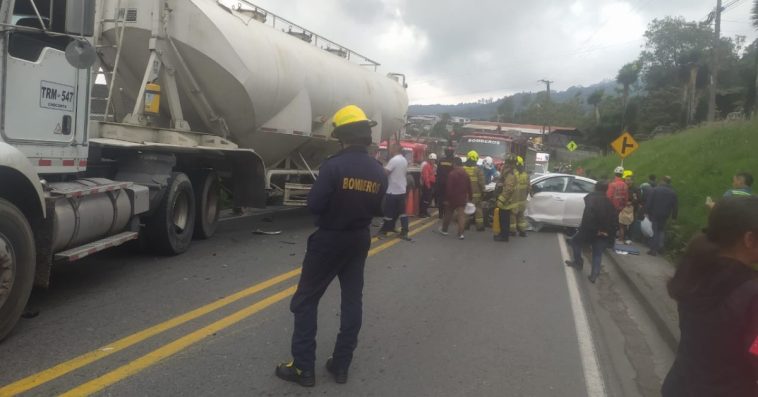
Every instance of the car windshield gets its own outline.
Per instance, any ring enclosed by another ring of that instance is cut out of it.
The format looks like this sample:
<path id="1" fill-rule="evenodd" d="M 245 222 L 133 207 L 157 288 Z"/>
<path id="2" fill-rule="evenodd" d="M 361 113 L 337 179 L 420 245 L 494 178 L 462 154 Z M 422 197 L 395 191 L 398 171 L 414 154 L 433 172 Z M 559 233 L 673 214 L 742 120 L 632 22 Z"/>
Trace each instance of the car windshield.
<path id="1" fill-rule="evenodd" d="M 495 159 L 504 160 L 509 148 L 507 142 L 499 140 L 484 137 L 482 138 L 478 138 L 468 137 L 461 140 L 456 151 L 460 154 L 465 156 L 468 152 L 473 150 L 477 152 L 480 157 L 484 157 L 489 156 Z"/>

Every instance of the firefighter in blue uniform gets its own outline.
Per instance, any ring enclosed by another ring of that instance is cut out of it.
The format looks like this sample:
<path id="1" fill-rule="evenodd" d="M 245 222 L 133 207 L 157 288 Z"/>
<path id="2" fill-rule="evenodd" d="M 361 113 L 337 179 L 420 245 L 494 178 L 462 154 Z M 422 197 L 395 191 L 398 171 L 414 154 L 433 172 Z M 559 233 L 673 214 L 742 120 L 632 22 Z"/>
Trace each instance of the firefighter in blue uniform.
<path id="1" fill-rule="evenodd" d="M 356 106 L 351 105 L 341 109 L 334 115 L 333 124 L 335 129 L 332 135 L 341 141 L 343 150 L 327 160 L 321 167 L 318 178 L 308 197 L 308 209 L 317 216 L 317 230 L 309 237 L 300 280 L 290 305 L 295 318 L 291 349 L 293 358 L 291 362 L 278 365 L 275 372 L 278 377 L 307 387 L 315 385 L 315 362 L 317 319 L 317 310 L 319 301 L 331 282 L 338 276 L 341 289 L 341 305 L 340 328 L 332 357 L 327 360 L 326 368 L 334 377 L 337 383 L 345 383 L 362 322 L 362 296 L 364 280 L 364 268 L 371 242 L 369 227 L 373 217 L 382 216 L 381 205 L 388 184 L 387 177 L 381 164 L 368 155 L 367 147 L 372 144 L 371 129 L 376 123 L 368 119 L 363 111 Z"/>

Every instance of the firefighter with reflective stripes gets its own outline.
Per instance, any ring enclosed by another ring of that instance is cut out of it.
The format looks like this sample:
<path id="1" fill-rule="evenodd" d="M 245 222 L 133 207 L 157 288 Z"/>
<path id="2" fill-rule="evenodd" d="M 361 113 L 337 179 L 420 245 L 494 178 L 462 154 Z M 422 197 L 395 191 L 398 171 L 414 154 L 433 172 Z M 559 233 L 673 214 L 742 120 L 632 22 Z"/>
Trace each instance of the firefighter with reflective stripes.
<path id="1" fill-rule="evenodd" d="M 511 213 L 517 207 L 513 197 L 517 187 L 517 179 L 514 173 L 516 162 L 515 158 L 508 158 L 504 163 L 502 173 L 502 190 L 498 196 L 494 216 L 493 223 L 494 241 L 509 242 L 509 236 L 511 217 Z"/>
<path id="2" fill-rule="evenodd" d="M 516 159 L 516 168 L 514 172 L 516 180 L 516 186 L 513 194 L 514 206 L 511 212 L 510 229 L 510 233 L 513 237 L 517 234 L 522 237 L 527 237 L 526 230 L 528 225 L 525 217 L 525 213 L 530 186 L 529 176 L 525 169 L 524 159 L 519 155 Z"/>
<path id="3" fill-rule="evenodd" d="M 485 187 L 485 178 L 482 170 L 478 165 L 479 156 L 477 152 L 472 150 L 467 155 L 467 160 L 464 166 L 464 170 L 468 175 L 471 182 L 472 198 L 472 203 L 476 206 L 476 210 L 474 217 L 477 231 L 484 231 L 484 218 L 481 203 L 483 194 Z"/>

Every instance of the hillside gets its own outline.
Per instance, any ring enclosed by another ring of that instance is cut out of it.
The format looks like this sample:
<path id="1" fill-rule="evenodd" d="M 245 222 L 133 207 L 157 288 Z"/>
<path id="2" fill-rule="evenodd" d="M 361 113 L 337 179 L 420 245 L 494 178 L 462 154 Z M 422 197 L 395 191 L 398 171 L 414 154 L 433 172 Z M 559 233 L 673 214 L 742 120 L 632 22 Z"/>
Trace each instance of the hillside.
<path id="1" fill-rule="evenodd" d="M 455 105 L 410 105 L 409 110 L 409 116 L 424 115 L 439 115 L 443 113 L 447 113 L 453 116 L 465 117 L 473 119 L 488 120 L 496 116 L 498 107 L 505 98 L 502 98 L 490 104 L 467 103 L 463 103 Z M 578 96 L 583 104 L 586 104 L 586 98 L 596 90 L 601 89 L 605 91 L 607 95 L 616 95 L 617 84 L 612 81 L 605 81 L 588 87 L 576 86 L 572 87 L 566 90 L 552 93 L 551 98 L 555 103 L 564 103 Z M 528 101 L 534 99 L 536 93 L 526 92 L 512 95 L 516 108 L 516 113 L 524 110 L 523 104 Z M 590 111 L 591 107 L 587 105 L 585 111 Z"/>
<path id="2" fill-rule="evenodd" d="M 717 199 L 731 186 L 732 176 L 737 172 L 746 171 L 758 176 L 758 156 L 756 152 L 758 145 L 758 121 L 749 122 L 721 124 L 687 130 L 677 134 L 662 137 L 646 142 L 642 142 L 640 148 L 624 162 L 625 169 L 634 170 L 637 183 L 644 182 L 651 173 L 661 176 L 670 175 L 673 179 L 673 185 L 679 196 L 680 204 L 680 213 L 678 222 L 674 223 L 667 238 L 671 255 L 676 256 L 683 250 L 689 240 L 707 224 L 707 211 L 704 203 L 707 196 Z M 583 166 L 594 175 L 607 178 L 612 174 L 613 168 L 619 165 L 620 161 L 616 155 L 586 161 Z"/>

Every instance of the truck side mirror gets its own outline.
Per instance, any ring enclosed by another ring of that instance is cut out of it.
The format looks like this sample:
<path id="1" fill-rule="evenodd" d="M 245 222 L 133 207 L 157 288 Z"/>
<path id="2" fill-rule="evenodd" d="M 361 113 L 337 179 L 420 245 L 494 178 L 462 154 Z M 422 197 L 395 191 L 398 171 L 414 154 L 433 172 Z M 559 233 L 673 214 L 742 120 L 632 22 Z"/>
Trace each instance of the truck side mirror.
<path id="1" fill-rule="evenodd" d="M 70 34 L 90 37 L 94 35 L 95 10 L 96 4 L 96 0 L 67 0 L 66 5 L 66 16 L 65 29 L 66 33 Z"/>

